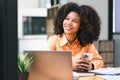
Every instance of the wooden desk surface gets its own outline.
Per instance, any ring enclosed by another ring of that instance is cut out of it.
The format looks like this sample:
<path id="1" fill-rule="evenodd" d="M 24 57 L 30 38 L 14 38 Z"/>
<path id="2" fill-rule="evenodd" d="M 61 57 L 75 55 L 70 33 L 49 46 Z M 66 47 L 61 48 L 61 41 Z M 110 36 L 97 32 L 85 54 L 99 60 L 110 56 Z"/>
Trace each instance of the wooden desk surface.
<path id="1" fill-rule="evenodd" d="M 100 75 L 94 75 L 96 76 L 85 77 L 81 77 L 77 80 L 106 80 L 104 78 L 100 77 L 98 76 Z M 120 67 L 115 67 L 118 71 L 120 68 Z M 106 68 L 106 70 L 108 69 L 110 68 Z M 116 75 L 119 76 L 120 76 L 120 75 Z M 103 68 L 103 70 L 104 70 L 104 69 Z"/>
<path id="2" fill-rule="evenodd" d="M 85 77 L 81 77 L 77 80 L 106 80 L 102 78 L 96 75 L 96 76 Z"/>
<path id="3" fill-rule="evenodd" d="M 97 74 L 96 76 L 85 77 L 81 77 L 77 80 L 104 80 L 106 79 L 99 77 Z M 118 76 L 120 76 L 119 74 Z"/>

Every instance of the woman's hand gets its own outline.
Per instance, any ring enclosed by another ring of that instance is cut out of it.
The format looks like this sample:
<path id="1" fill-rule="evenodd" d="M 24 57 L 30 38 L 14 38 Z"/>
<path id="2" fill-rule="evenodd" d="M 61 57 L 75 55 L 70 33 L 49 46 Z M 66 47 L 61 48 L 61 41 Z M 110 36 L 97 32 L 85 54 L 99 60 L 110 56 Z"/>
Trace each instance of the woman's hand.
<path id="1" fill-rule="evenodd" d="M 81 61 L 79 57 L 73 57 L 72 59 L 72 63 L 73 69 L 74 71 L 79 69 L 80 63 Z"/>
<path id="2" fill-rule="evenodd" d="M 79 60 L 81 60 L 79 67 L 78 67 L 80 71 L 85 72 L 89 71 L 87 70 L 92 70 L 93 68 L 92 63 L 88 60 L 83 58 Z"/>
<path id="3" fill-rule="evenodd" d="M 80 58 L 74 57 L 72 61 L 73 65 L 73 70 L 79 72 L 87 72 L 88 70 L 92 70 L 93 69 L 93 65 L 89 60 L 84 58 Z"/>

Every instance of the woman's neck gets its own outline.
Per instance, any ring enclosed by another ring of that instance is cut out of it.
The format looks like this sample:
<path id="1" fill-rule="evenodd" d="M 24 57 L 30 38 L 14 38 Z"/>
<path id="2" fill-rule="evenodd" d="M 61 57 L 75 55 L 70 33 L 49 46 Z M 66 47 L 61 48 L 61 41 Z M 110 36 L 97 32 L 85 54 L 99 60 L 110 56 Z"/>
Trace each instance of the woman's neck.
<path id="1" fill-rule="evenodd" d="M 75 41 L 76 37 L 76 35 L 74 34 L 65 34 L 67 39 L 70 44 L 71 44 Z"/>

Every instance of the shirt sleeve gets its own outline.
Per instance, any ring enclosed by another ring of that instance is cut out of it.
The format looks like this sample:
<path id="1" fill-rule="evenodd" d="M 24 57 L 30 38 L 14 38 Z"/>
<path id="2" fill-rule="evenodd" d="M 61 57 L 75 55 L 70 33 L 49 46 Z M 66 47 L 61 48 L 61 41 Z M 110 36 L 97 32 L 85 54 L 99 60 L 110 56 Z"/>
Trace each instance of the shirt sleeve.
<path id="1" fill-rule="evenodd" d="M 94 56 L 93 57 L 91 61 L 93 63 L 94 67 L 94 69 L 100 68 L 104 66 L 104 62 L 102 57 L 98 52 L 94 45 L 95 44 L 90 44 L 88 49 L 88 53 L 93 53 Z"/>

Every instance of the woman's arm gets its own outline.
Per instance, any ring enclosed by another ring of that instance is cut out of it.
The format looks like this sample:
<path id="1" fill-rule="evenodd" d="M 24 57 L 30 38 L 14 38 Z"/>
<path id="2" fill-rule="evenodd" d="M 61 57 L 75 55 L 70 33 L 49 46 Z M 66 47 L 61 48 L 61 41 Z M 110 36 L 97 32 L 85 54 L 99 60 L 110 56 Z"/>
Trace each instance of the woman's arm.
<path id="1" fill-rule="evenodd" d="M 91 60 L 92 64 L 93 62 L 94 68 L 95 69 L 100 68 L 104 66 L 104 62 L 102 57 L 98 52 L 94 45 L 95 44 L 89 44 L 88 51 L 88 53 L 92 53 L 93 54 L 93 58 Z"/>

